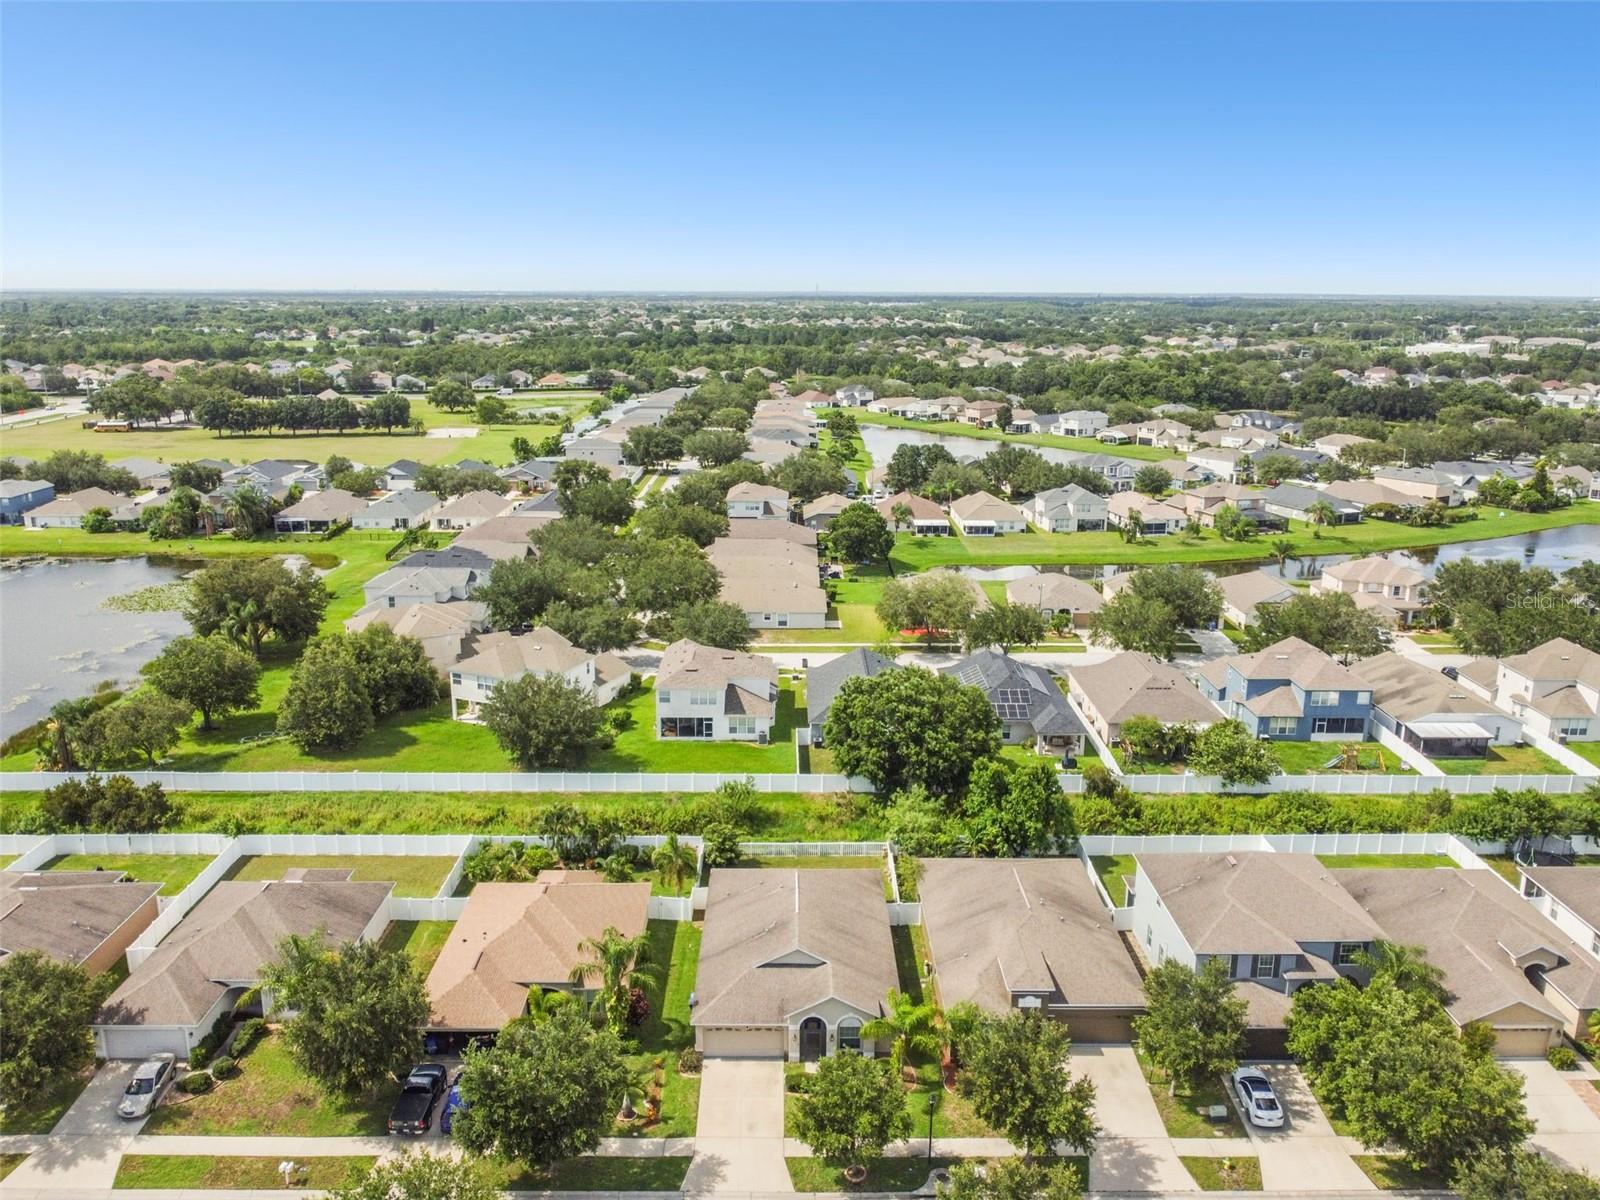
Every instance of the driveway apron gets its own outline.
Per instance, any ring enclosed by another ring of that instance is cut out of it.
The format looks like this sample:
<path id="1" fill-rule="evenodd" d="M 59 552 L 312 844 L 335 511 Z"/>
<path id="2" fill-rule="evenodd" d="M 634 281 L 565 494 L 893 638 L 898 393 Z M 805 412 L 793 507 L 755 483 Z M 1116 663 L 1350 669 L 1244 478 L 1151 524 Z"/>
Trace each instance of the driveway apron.
<path id="1" fill-rule="evenodd" d="M 707 1058 L 703 1065 L 695 1155 L 682 1188 L 687 1195 L 793 1192 L 784 1157 L 784 1063 L 778 1059 L 731 1059 Z"/>

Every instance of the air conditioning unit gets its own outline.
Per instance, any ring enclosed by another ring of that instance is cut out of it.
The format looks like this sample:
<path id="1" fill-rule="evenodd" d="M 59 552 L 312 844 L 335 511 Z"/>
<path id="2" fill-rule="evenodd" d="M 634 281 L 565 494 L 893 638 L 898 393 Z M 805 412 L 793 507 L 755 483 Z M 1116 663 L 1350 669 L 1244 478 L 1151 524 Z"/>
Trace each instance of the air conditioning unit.
<path id="1" fill-rule="evenodd" d="M 768 730 L 760 730 L 757 734 L 757 740 L 758 744 L 763 745 L 769 744 L 770 738 Z"/>

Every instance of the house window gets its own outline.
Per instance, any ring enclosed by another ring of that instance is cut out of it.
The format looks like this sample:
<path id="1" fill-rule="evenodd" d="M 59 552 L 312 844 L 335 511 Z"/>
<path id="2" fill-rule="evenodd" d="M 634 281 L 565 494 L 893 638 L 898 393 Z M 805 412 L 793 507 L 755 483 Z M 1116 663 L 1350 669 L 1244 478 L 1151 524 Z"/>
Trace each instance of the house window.
<path id="1" fill-rule="evenodd" d="M 1144 939 L 1148 947 L 1153 945 L 1153 927 L 1147 924 L 1145 939 Z"/>
<path id="2" fill-rule="evenodd" d="M 453 672 L 451 675 L 451 681 L 453 685 L 461 685 L 463 680 L 462 674 L 458 672 Z"/>
<path id="3" fill-rule="evenodd" d="M 1313 707 L 1331 707 L 1338 705 L 1339 695 L 1338 691 L 1310 691 L 1309 696 L 1309 704 Z"/>
<path id="4" fill-rule="evenodd" d="M 1598 958 L 1600 958 L 1600 933 L 1596 933 L 1591 940 L 1591 953 Z"/>
<path id="5" fill-rule="evenodd" d="M 1570 738 L 1587 736 L 1591 724 L 1588 719 L 1578 718 L 1565 718 L 1559 720 L 1555 723 L 1554 730 L 1557 735 Z"/>
<path id="6" fill-rule="evenodd" d="M 1298 718 L 1292 717 L 1271 717 L 1268 722 L 1268 733 L 1272 736 L 1291 736 L 1298 730 Z"/>
<path id="7" fill-rule="evenodd" d="M 1524 876 L 1523 883 L 1523 893 L 1526 898 L 1533 899 L 1543 896 L 1543 889 L 1532 880 Z"/>
<path id="8" fill-rule="evenodd" d="M 670 690 L 658 690 L 657 697 L 658 703 L 671 703 L 671 694 Z"/>
<path id="9" fill-rule="evenodd" d="M 1362 950 L 1362 943 L 1338 943 L 1335 959 L 1336 965 L 1347 966 L 1355 964 L 1357 954 Z"/>
<path id="10" fill-rule="evenodd" d="M 1356 700 L 1359 705 L 1370 705 L 1372 698 L 1372 694 L 1368 691 L 1357 692 Z"/>
<path id="11" fill-rule="evenodd" d="M 859 1051 L 861 1047 L 861 1022 L 855 1018 L 847 1017 L 840 1021 L 837 1027 L 837 1042 L 839 1050 L 852 1050 Z"/>
<path id="12" fill-rule="evenodd" d="M 747 737 L 752 738 L 756 736 L 757 730 L 756 718 L 752 716 L 729 716 L 729 734 L 734 737 Z"/>
<path id="13" fill-rule="evenodd" d="M 1257 955 L 1255 959 L 1253 976 L 1257 979 L 1270 979 L 1278 977 L 1279 956 L 1275 954 Z"/>
<path id="14" fill-rule="evenodd" d="M 710 707 L 716 705 L 718 701 L 718 693 L 709 691 L 696 691 L 691 693 L 690 704 L 694 706 Z"/>
<path id="15" fill-rule="evenodd" d="M 787 628 L 789 624 L 789 615 L 786 613 L 778 615 L 776 624 L 778 628 Z"/>
<path id="16" fill-rule="evenodd" d="M 1358 734 L 1364 732 L 1365 722 L 1360 718 L 1316 718 L 1313 723 L 1313 733 L 1354 733 Z"/>

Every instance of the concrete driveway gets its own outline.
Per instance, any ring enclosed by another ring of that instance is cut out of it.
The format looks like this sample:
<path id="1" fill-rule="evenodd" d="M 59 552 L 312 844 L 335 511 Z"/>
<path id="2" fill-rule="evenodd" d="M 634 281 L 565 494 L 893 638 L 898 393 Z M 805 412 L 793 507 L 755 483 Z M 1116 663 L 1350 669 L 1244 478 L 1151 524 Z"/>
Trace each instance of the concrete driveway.
<path id="1" fill-rule="evenodd" d="M 123 1121 L 114 1110 L 128 1081 L 139 1063 L 114 1061 L 99 1070 L 69 1110 L 62 1116 L 42 1148 L 33 1152 L 7 1179 L 4 1186 L 8 1190 L 111 1189 L 121 1157 L 145 1121 Z"/>
<path id="2" fill-rule="evenodd" d="M 1096 1117 L 1103 1130 L 1090 1161 L 1088 1186 L 1091 1191 L 1148 1192 L 1196 1191 L 1196 1185 L 1182 1164 L 1163 1123 L 1131 1047 L 1124 1045 L 1074 1045 L 1069 1055 L 1072 1074 L 1087 1076 L 1096 1085 Z"/>
<path id="3" fill-rule="evenodd" d="M 1372 1191 L 1375 1186 L 1351 1159 L 1348 1142 L 1335 1133 L 1298 1067 L 1288 1063 L 1250 1063 L 1268 1077 L 1288 1119 L 1280 1130 L 1259 1129 L 1246 1122 L 1245 1127 L 1260 1163 L 1263 1189 L 1270 1192 L 1319 1191 Z"/>
<path id="4" fill-rule="evenodd" d="M 784 1063 L 777 1059 L 736 1059 L 706 1058 L 703 1068 L 695 1154 L 682 1188 L 686 1195 L 790 1192 L 794 1191 L 784 1160 Z"/>
<path id="5" fill-rule="evenodd" d="M 1590 1080 L 1579 1073 L 1557 1071 L 1542 1060 L 1517 1060 L 1504 1064 L 1525 1078 L 1527 1109 L 1537 1128 L 1530 1141 L 1548 1156 L 1571 1168 L 1581 1168 L 1600 1175 L 1600 1118 L 1580 1097 L 1579 1088 L 1593 1088 Z"/>

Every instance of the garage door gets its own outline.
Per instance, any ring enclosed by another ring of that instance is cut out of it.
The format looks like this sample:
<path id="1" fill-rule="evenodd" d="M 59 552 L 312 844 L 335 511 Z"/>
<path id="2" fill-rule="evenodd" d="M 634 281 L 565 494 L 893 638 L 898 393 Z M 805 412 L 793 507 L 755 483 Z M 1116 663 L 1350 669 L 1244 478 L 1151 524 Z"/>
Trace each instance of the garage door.
<path id="1" fill-rule="evenodd" d="M 1062 1017 L 1074 1044 L 1129 1043 L 1132 1039 L 1132 1012 L 1069 1012 Z"/>
<path id="2" fill-rule="evenodd" d="M 1496 1027 L 1496 1055 L 1500 1057 L 1542 1057 L 1553 1042 L 1553 1031 L 1548 1027 Z"/>
<path id="3" fill-rule="evenodd" d="M 141 1060 L 159 1052 L 172 1052 L 182 1059 L 188 1054 L 183 1032 L 171 1029 L 148 1029 L 132 1027 L 106 1029 L 103 1034 L 101 1054 L 108 1059 Z"/>
<path id="4" fill-rule="evenodd" d="M 782 1029 L 705 1028 L 702 1039 L 703 1053 L 708 1056 L 725 1057 L 783 1057 L 786 1049 L 786 1031 Z"/>

